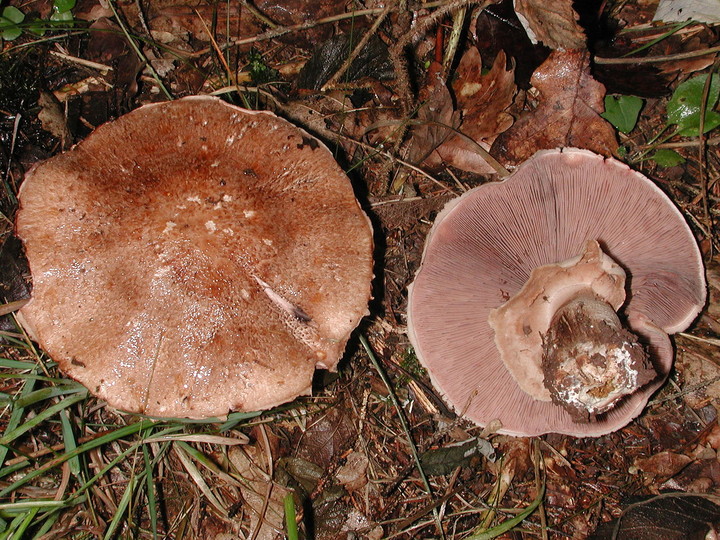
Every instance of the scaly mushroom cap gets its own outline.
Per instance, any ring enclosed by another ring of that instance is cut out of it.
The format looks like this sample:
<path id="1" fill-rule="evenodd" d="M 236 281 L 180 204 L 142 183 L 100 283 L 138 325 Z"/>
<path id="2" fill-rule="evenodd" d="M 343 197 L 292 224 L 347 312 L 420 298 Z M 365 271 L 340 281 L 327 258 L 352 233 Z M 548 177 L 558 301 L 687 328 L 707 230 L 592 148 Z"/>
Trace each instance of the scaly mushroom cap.
<path id="1" fill-rule="evenodd" d="M 504 433 L 531 436 L 551 432 L 582 436 L 597 436 L 619 429 L 640 413 L 653 392 L 662 384 L 672 366 L 673 350 L 667 334 L 685 329 L 696 316 L 706 301 L 703 267 L 696 241 L 679 211 L 654 183 L 620 162 L 577 149 L 540 151 L 504 181 L 483 185 L 450 202 L 438 216 L 427 239 L 422 265 L 409 292 L 408 325 L 409 338 L 436 387 L 457 411 L 482 426 L 499 419 Z M 597 240 L 603 251 L 625 270 L 627 300 L 623 312 L 630 328 L 648 348 L 654 368 L 661 375 L 592 423 L 578 425 L 559 404 L 537 400 L 521 389 L 500 357 L 488 319 L 490 312 L 504 304 L 524 286 L 534 268 L 578 257 L 589 240 Z"/>
<path id="2" fill-rule="evenodd" d="M 154 416 L 203 418 L 269 408 L 310 392 L 315 367 L 334 369 L 354 328 L 367 311 L 372 275 L 372 229 L 356 200 L 350 182 L 325 146 L 303 131 L 269 113 L 246 111 L 210 97 L 195 97 L 144 107 L 102 126 L 77 147 L 36 166 L 22 184 L 16 231 L 24 243 L 34 282 L 32 299 L 19 313 L 30 332 L 64 371 L 116 408 Z"/>

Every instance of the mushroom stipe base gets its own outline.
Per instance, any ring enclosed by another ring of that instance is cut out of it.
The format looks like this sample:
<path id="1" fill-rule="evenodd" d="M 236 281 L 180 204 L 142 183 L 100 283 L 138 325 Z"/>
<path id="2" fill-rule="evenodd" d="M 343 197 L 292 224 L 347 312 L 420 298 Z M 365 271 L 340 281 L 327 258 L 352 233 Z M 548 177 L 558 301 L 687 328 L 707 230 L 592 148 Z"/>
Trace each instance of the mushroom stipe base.
<path id="1" fill-rule="evenodd" d="M 553 402 L 565 408 L 576 422 L 591 422 L 616 405 L 618 401 L 638 390 L 657 376 L 644 348 L 635 335 L 623 328 L 619 318 L 610 305 L 595 296 L 589 294 L 575 299 L 560 309 L 555 315 L 548 331 L 543 337 L 542 369 L 544 376 L 544 383 L 550 392 Z"/>

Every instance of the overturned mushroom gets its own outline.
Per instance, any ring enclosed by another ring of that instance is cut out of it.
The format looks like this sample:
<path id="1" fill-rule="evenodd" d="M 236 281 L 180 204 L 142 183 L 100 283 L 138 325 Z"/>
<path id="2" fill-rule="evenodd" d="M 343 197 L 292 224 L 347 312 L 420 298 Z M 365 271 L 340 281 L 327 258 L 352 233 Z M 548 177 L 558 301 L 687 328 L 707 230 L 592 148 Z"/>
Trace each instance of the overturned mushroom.
<path id="1" fill-rule="evenodd" d="M 24 243 L 33 279 L 32 299 L 19 313 L 29 332 L 59 364 L 62 370 L 119 409 L 155 416 L 202 418 L 269 408 L 309 392 L 315 367 L 334 370 L 352 331 L 367 311 L 372 275 L 372 233 L 370 223 L 356 201 L 349 181 L 325 146 L 301 130 L 269 113 L 246 111 L 210 97 L 195 97 L 168 103 L 148 105 L 101 127 L 74 149 L 36 166 L 21 186 L 17 233 Z"/>
<path id="2" fill-rule="evenodd" d="M 672 366 L 673 348 L 667 335 L 686 328 L 703 307 L 705 295 L 702 261 L 695 241 L 681 214 L 653 183 L 620 162 L 577 149 L 539 152 L 505 181 L 482 185 L 448 204 L 439 215 L 429 235 L 420 268 L 409 294 L 408 329 L 410 339 L 437 388 L 457 411 L 482 426 L 499 419 L 506 434 L 531 435 L 554 432 L 576 435 L 601 435 L 620 428 L 640 413 L 652 393 L 663 383 Z"/>

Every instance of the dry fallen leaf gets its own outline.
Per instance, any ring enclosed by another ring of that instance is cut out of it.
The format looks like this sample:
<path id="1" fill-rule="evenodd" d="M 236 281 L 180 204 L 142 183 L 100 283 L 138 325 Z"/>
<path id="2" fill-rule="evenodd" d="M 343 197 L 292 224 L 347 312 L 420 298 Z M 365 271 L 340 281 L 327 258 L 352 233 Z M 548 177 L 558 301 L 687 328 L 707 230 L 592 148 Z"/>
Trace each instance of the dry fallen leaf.
<path id="1" fill-rule="evenodd" d="M 434 150 L 448 138 L 451 132 L 446 126 L 455 127 L 459 124 L 459 113 L 455 113 L 451 94 L 440 75 L 441 65 L 436 62 L 429 67 L 426 77 L 426 83 L 420 90 L 419 99 L 422 104 L 417 113 L 416 118 L 417 123 L 412 126 L 410 138 L 411 142 L 407 157 L 408 162 L 419 164 L 428 160 L 427 166 L 439 165 L 440 161 L 436 156 L 431 160 L 429 159 Z"/>
<path id="2" fill-rule="evenodd" d="M 639 458 L 635 460 L 635 465 L 636 469 L 646 474 L 666 478 L 672 477 L 679 472 L 693 460 L 686 455 L 668 451 L 663 451 L 646 458 Z"/>
<path id="3" fill-rule="evenodd" d="M 605 87 L 591 77 L 589 67 L 589 53 L 582 50 L 554 51 L 532 76 L 531 83 L 539 94 L 539 103 L 536 109 L 523 113 L 513 126 L 496 139 L 491 152 L 495 157 L 509 164 L 518 164 L 532 156 L 537 150 L 571 146 L 588 149 L 606 156 L 612 155 L 618 146 L 613 127 L 598 115 L 604 110 Z"/>
<path id="4" fill-rule="evenodd" d="M 515 0 L 514 4 L 516 12 L 533 42 L 540 42 L 552 49 L 580 49 L 585 47 L 586 36 L 577 21 L 577 15 L 572 6 L 572 0 L 562 0 L 550 2 L 546 0 Z"/>
<path id="5" fill-rule="evenodd" d="M 510 127 L 513 121 L 512 116 L 505 111 L 510 105 L 516 90 L 512 69 L 506 69 L 506 56 L 502 51 L 498 54 L 490 71 L 482 75 L 482 62 L 477 48 L 470 48 L 461 58 L 453 88 L 458 111 L 453 114 L 449 93 L 442 82 L 437 83 L 428 101 L 428 108 L 420 111 L 417 119 L 448 125 L 456 122 L 457 112 L 461 113 L 461 123 L 458 129 L 464 136 L 452 133 L 436 125 L 420 126 L 413 134 L 416 149 L 420 146 L 426 148 L 433 144 L 438 147 L 425 159 L 425 165 L 434 168 L 443 163 L 464 170 L 480 174 L 494 173 L 495 169 L 489 165 L 478 152 L 476 144 L 488 151 L 496 136 Z"/>
<path id="6" fill-rule="evenodd" d="M 265 451 L 256 445 L 247 445 L 242 447 L 233 445 L 228 451 L 228 457 L 238 477 L 242 478 L 242 485 L 240 489 L 245 503 L 243 508 L 249 516 L 254 537 L 260 540 L 273 540 L 282 536 L 284 520 L 284 497 L 290 492 L 272 480 L 266 471 L 271 470 Z"/>
<path id="7" fill-rule="evenodd" d="M 38 104 L 40 108 L 38 113 L 38 117 L 44 129 L 61 141 L 62 148 L 65 149 L 72 143 L 72 136 L 67 124 L 67 120 L 62 106 L 56 97 L 51 92 L 41 91 L 38 98 Z"/>

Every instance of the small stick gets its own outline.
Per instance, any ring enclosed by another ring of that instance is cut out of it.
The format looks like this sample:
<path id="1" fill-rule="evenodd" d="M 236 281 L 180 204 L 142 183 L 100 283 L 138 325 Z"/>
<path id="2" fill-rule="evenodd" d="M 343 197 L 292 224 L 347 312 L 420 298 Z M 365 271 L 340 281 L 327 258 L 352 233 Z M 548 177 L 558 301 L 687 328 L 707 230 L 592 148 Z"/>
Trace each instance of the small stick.
<path id="1" fill-rule="evenodd" d="M 57 51 L 50 51 L 50 54 L 68 62 L 74 63 L 88 68 L 98 70 L 104 75 L 111 71 L 113 71 L 113 67 L 103 64 L 87 60 L 80 58 L 64 53 Z"/>
<path id="2" fill-rule="evenodd" d="M 394 3 L 389 3 L 380 14 L 370 29 L 366 32 L 340 68 L 323 86 L 320 90 L 324 92 L 333 87 L 346 72 L 365 47 L 371 38 L 376 32 L 379 27 L 383 22 L 394 6 Z"/>
<path id="3" fill-rule="evenodd" d="M 720 52 L 720 46 L 704 49 L 669 55 L 657 56 L 651 56 L 639 58 L 611 58 L 595 57 L 594 62 L 597 64 L 611 65 L 620 64 L 633 64 L 656 63 L 661 63 L 703 56 Z"/>

